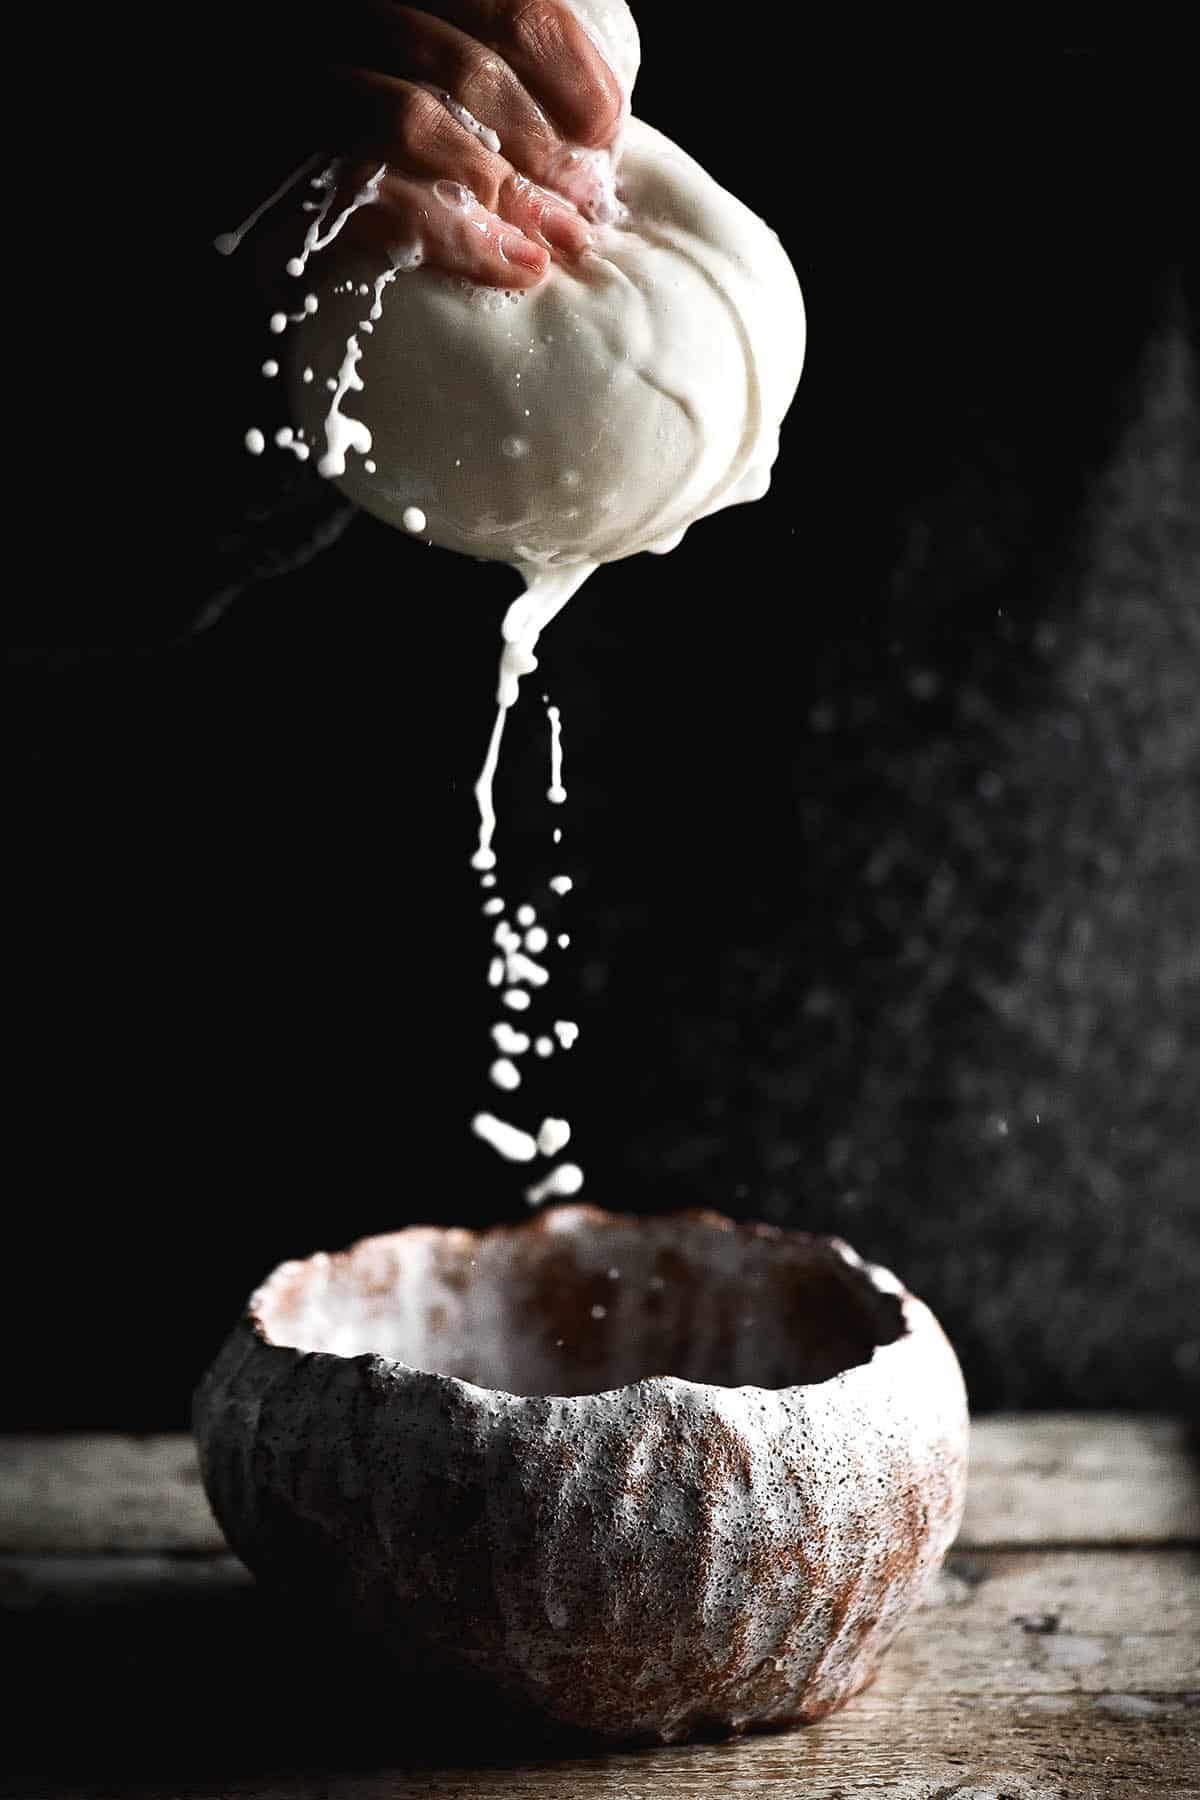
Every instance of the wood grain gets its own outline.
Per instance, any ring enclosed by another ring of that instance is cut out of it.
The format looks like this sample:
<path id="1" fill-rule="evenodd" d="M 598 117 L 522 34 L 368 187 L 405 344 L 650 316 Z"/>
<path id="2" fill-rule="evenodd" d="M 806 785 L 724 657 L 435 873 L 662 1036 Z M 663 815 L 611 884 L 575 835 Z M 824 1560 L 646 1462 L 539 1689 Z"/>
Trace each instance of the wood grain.
<path id="1" fill-rule="evenodd" d="M 108 1433 L 59 1437 L 11 1436 L 0 1440 L 0 1551 L 53 1551 L 222 1550 L 225 1543 L 206 1502 L 192 1439 L 184 1434 L 131 1437 Z"/>
<path id="2" fill-rule="evenodd" d="M 942 1709 L 881 1732 L 876 1722 L 855 1711 L 806 1731 L 724 1745 L 689 1745 L 656 1751 L 505 1767 L 448 1767 L 433 1776 L 424 1771 L 380 1769 L 322 1773 L 272 1772 L 238 1780 L 66 1784 L 21 1792 L 33 1800 L 252 1800 L 472 1800 L 1198 1800 L 1196 1742 L 1184 1708 L 1169 1702 L 1157 1716 L 1138 1719 L 1110 1716 L 1097 1707 L 1070 1703 L 1053 1714 L 1012 1715 L 1007 1709 Z"/>
<path id="3" fill-rule="evenodd" d="M 265 1599 L 215 1533 L 186 1438 L 23 1440 L 0 1446 L 0 1630 L 7 1655 L 3 1794 L 32 1800 L 407 1800 L 891 1800 L 1200 1800 L 1200 1523 L 1188 1432 L 1167 1420 L 1024 1418 L 984 1421 L 976 1428 L 969 1524 L 923 1606 L 896 1642 L 875 1685 L 819 1727 L 733 1741 L 606 1753 L 539 1737 L 469 1687 L 396 1682 L 384 1664 Z M 46 1693 L 55 1695 L 54 1729 L 44 1727 Z"/>
<path id="4" fill-rule="evenodd" d="M 434 1800 L 654 1795 L 659 1800 L 725 1795 L 951 1798 L 1200 1795 L 1200 1552 L 1182 1548 L 1140 1550 L 955 1552 L 922 1610 L 897 1641 L 876 1684 L 836 1717 L 808 1730 L 723 1744 L 581 1756 L 532 1744 L 458 1694 L 394 1691 L 383 1672 L 348 1663 L 342 1644 L 323 1644 L 274 1612 L 232 1556 L 10 1556 L 0 1559 L 0 1615 L 25 1622 L 26 1678 L 53 1678 L 58 1691 L 71 1693 L 75 1751 L 127 1767 L 118 1785 L 68 1779 L 7 1790 L 38 1796 L 228 1796 L 230 1800 L 289 1800 L 313 1793 L 311 1769 L 322 1769 L 320 1793 L 352 1800 L 423 1794 Z M 137 1695 L 137 1735 L 125 1737 L 121 1707 Z"/>
<path id="5" fill-rule="evenodd" d="M 958 1545 L 1109 1544 L 1200 1541 L 1200 1481 L 1197 1470 L 1197 1438 L 1183 1422 L 1168 1419 L 1116 1417 L 1111 1415 L 994 1416 L 974 1424 L 968 1507 Z"/>
<path id="6" fill-rule="evenodd" d="M 954 1552 L 916 1616 L 892 1649 L 874 1686 L 854 1703 L 856 1709 L 919 1710 L 950 1692 L 963 1696 L 1087 1695 L 1124 1691 L 1200 1693 L 1200 1550 L 1158 1549 L 1141 1552 Z M 0 1609 L 77 1620 L 86 1614 L 153 1613 L 174 1631 L 256 1614 L 256 1629 L 266 1628 L 269 1607 L 235 1557 L 0 1556 Z"/>

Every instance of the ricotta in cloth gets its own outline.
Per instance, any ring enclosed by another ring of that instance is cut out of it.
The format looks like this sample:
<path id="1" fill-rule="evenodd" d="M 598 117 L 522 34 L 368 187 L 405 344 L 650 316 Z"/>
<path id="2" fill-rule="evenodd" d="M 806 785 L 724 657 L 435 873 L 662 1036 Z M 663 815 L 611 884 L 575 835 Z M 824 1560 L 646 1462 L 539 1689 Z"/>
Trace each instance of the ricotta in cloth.
<path id="1" fill-rule="evenodd" d="M 645 550 L 668 551 L 695 521 L 724 506 L 762 496 L 777 452 L 779 427 L 799 381 L 805 342 L 804 307 L 794 270 L 775 233 L 672 141 L 635 117 L 625 117 L 613 151 L 621 219 L 596 226 L 594 248 L 569 267 L 556 262 L 538 287 L 509 295 L 418 265 L 381 282 L 380 258 L 340 239 L 308 272 L 320 308 L 296 337 L 290 387 L 297 422 L 317 456 L 342 447 L 326 464 L 342 491 L 363 508 L 397 527 L 423 514 L 421 535 L 448 549 L 516 565 L 530 583 L 554 569 L 573 570 L 572 590 L 592 567 Z M 637 30 L 624 0 L 575 0 L 574 9 L 619 79 L 628 105 L 639 62 Z"/>

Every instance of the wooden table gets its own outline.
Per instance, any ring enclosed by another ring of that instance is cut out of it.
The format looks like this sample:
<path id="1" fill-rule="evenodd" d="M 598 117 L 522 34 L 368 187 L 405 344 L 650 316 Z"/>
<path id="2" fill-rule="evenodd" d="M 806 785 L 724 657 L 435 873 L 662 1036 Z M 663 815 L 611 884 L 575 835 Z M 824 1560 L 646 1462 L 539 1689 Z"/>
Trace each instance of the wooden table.
<path id="1" fill-rule="evenodd" d="M 1200 1799 L 1200 1490 L 1191 1434 L 1172 1420 L 1029 1416 L 983 1420 L 975 1426 L 970 1504 L 960 1541 L 922 1611 L 907 1625 L 873 1687 L 818 1727 L 733 1741 L 600 1754 L 528 1738 L 468 1690 L 418 1690 L 265 1602 L 224 1546 L 207 1510 L 189 1440 L 181 1436 L 0 1439 L 0 1611 L 8 1671 L 0 1691 L 0 1792 L 61 1800 L 228 1796 L 228 1800 L 452 1800 L 768 1800 L 1104 1800 Z"/>

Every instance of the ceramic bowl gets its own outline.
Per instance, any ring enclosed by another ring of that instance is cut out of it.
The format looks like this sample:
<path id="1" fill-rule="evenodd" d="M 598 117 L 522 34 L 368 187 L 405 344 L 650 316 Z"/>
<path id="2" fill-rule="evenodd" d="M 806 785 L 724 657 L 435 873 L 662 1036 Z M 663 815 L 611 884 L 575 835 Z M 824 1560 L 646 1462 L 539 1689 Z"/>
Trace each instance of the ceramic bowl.
<path id="1" fill-rule="evenodd" d="M 231 1546 L 257 1575 L 301 1605 L 425 1669 L 468 1672 L 544 1720 L 617 1739 L 660 1739 L 821 1719 L 863 1687 L 955 1537 L 966 1480 L 967 1406 L 957 1359 L 931 1312 L 885 1270 L 865 1262 L 842 1241 L 696 1212 L 637 1218 L 572 1204 L 483 1232 L 416 1227 L 280 1266 L 256 1292 L 196 1395 L 195 1425 L 208 1497 Z"/>

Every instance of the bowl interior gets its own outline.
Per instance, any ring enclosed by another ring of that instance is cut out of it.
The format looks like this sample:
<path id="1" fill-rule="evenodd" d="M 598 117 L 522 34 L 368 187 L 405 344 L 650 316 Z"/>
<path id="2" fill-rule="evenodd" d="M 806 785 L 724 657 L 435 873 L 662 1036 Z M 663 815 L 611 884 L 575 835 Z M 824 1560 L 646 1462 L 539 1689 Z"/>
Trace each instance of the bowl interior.
<path id="1" fill-rule="evenodd" d="M 898 1295 L 834 1241 L 695 1213 L 639 1218 L 581 1206 L 557 1208 L 517 1226 L 482 1233 L 421 1227 L 366 1240 L 342 1254 L 283 1265 L 252 1302 L 260 1330 L 273 1343 L 349 1357 L 367 1353 L 522 1396 L 602 1392 L 658 1374 L 718 1385 L 778 1388 L 821 1381 L 870 1359 L 875 1348 L 903 1336 L 905 1325 Z"/>

